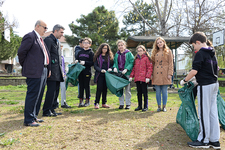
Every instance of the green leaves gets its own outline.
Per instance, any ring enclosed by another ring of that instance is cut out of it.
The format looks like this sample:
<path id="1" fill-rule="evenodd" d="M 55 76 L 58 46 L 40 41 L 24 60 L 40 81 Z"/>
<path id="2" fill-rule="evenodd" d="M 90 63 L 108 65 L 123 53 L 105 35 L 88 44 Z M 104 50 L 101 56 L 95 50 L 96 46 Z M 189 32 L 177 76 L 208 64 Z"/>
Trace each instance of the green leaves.
<path id="1" fill-rule="evenodd" d="M 78 40 L 81 38 L 88 37 L 92 39 L 92 44 L 91 48 L 95 51 L 98 47 L 101 44 L 105 42 L 109 44 L 111 46 L 115 46 L 115 43 L 118 38 L 119 24 L 118 20 L 115 15 L 115 11 L 109 11 L 103 6 L 97 6 L 92 12 L 85 16 L 86 15 L 81 15 L 81 18 L 77 19 L 75 24 L 71 23 L 69 26 L 74 35 L 75 36 L 66 36 L 66 41 L 72 46 L 74 46 L 78 44 Z"/>

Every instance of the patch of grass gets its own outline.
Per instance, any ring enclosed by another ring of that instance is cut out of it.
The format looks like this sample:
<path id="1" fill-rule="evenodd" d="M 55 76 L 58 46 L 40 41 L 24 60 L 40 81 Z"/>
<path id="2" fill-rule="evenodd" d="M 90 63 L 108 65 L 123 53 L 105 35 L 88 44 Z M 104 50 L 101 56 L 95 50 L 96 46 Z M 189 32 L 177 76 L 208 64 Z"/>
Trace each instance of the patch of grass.
<path id="1" fill-rule="evenodd" d="M 100 99 L 100 109 L 96 110 L 93 104 L 95 100 L 96 85 L 91 87 L 91 105 L 87 107 L 78 108 L 79 100 L 77 97 L 78 93 L 77 87 L 68 87 L 66 95 L 67 95 L 67 104 L 73 107 L 69 109 L 60 108 L 55 110 L 64 114 L 56 117 L 48 117 L 42 118 L 42 109 L 38 117 L 44 120 L 40 127 L 34 128 L 23 126 L 24 116 L 24 105 L 20 103 L 16 105 L 1 104 L 0 115 L 0 132 L 1 141 L 0 148 L 5 149 L 79 149 L 116 149 L 120 150 L 128 149 L 153 150 L 157 149 L 162 150 L 166 149 L 171 150 L 193 150 L 189 148 L 186 143 L 190 141 L 190 140 L 180 125 L 176 123 L 176 117 L 181 101 L 176 90 L 168 94 L 167 108 L 167 112 L 156 112 L 157 107 L 156 94 L 153 90 L 148 92 L 148 102 L 149 110 L 146 112 L 138 111 L 134 111 L 138 104 L 136 86 L 131 89 L 132 96 L 131 101 L 131 110 L 119 109 L 119 98 L 112 94 L 108 90 L 107 99 L 107 104 L 111 107 L 108 109 L 101 107 L 102 102 Z M 26 87 L 16 87 L 7 86 L 5 88 L 0 86 L 0 95 L 5 98 L 0 101 L 24 100 L 26 95 Z M 225 134 L 223 129 L 221 129 L 220 140 L 221 138 L 221 147 L 225 147 Z M 220 88 L 221 95 L 225 95 L 225 88 L 221 87 Z M 42 105 L 43 105 L 45 95 L 43 98 Z M 18 95 L 21 91 L 21 97 Z M 59 94 L 59 102 L 61 98 Z"/>
<path id="2" fill-rule="evenodd" d="M 2 142 L 0 142 L 0 145 L 5 146 L 12 145 L 14 143 L 19 141 L 19 139 L 9 138 L 11 139 L 8 139 Z"/>
<path id="3" fill-rule="evenodd" d="M 20 102 L 14 101 L 0 101 L 0 105 L 1 104 L 14 105 L 19 103 Z"/>

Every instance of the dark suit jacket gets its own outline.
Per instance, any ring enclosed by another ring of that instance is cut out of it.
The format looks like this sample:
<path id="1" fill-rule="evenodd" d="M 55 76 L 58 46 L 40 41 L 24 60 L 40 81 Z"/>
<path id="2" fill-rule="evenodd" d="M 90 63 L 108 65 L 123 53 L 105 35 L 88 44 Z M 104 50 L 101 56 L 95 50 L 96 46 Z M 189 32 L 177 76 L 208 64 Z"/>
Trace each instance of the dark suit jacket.
<path id="1" fill-rule="evenodd" d="M 46 80 L 57 81 L 63 82 L 64 81 L 63 77 L 62 62 L 61 52 L 60 43 L 57 43 L 57 40 L 53 34 L 50 34 L 49 36 L 44 39 L 45 43 L 46 44 L 48 49 L 50 53 L 51 59 L 50 61 L 51 65 L 51 76 Z"/>
<path id="2" fill-rule="evenodd" d="M 21 44 L 18 50 L 18 56 L 20 64 L 22 67 L 22 75 L 28 78 L 40 78 L 42 74 L 44 66 L 44 54 L 43 52 L 41 43 L 38 41 L 38 37 L 34 31 L 25 35 L 22 40 Z M 49 58 L 49 62 L 51 60 L 50 57 L 50 55 L 48 51 L 47 46 L 45 46 L 48 53 Z M 47 68 L 50 72 L 50 62 Z"/>

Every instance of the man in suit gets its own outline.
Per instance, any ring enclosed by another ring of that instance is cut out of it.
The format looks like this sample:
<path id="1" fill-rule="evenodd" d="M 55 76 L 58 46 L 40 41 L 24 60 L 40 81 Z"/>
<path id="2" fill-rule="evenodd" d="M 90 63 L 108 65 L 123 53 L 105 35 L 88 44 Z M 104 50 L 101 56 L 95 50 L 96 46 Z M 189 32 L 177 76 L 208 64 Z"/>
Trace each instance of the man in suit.
<path id="1" fill-rule="evenodd" d="M 25 35 L 22 40 L 21 45 L 18 50 L 18 56 L 20 64 L 22 67 L 22 75 L 28 78 L 26 79 L 27 87 L 27 91 L 25 100 L 24 121 L 24 125 L 33 127 L 35 126 L 39 126 L 38 122 L 43 122 L 43 120 L 37 118 L 39 112 L 42 99 L 45 86 L 47 78 L 47 74 L 49 78 L 51 74 L 50 67 L 51 67 L 49 62 L 50 58 L 50 55 L 47 48 L 42 39 L 41 36 L 43 36 L 47 29 L 47 27 L 46 23 L 41 20 L 38 20 L 35 25 L 35 30 Z"/>
<path id="2" fill-rule="evenodd" d="M 63 35 L 64 31 L 64 27 L 58 24 L 56 24 L 53 28 L 53 33 L 44 39 L 45 42 L 50 53 L 51 59 L 50 64 L 51 62 L 51 77 L 47 79 L 47 89 L 44 106 L 43 107 L 43 116 L 49 117 L 54 116 L 60 115 L 63 113 L 56 113 L 55 110 L 58 106 L 58 102 L 57 100 L 59 93 L 60 86 L 60 82 L 62 82 L 64 81 L 63 76 L 62 63 L 60 43 L 58 39 L 60 39 Z"/>

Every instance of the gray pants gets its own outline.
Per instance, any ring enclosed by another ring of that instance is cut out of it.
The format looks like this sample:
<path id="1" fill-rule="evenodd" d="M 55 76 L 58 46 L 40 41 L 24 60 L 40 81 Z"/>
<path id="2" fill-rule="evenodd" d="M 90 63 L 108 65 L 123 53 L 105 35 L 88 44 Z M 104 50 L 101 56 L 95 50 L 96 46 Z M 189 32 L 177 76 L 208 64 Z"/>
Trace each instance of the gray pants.
<path id="1" fill-rule="evenodd" d="M 204 143 L 208 143 L 209 141 L 214 142 L 219 141 L 220 135 L 220 130 L 218 117 L 217 104 L 217 95 L 219 84 L 217 83 L 212 83 L 214 84 L 206 85 L 202 85 L 204 86 L 198 85 L 197 95 L 198 99 L 198 109 L 200 128 L 200 132 L 198 136 L 198 141 L 203 141 Z"/>
<path id="2" fill-rule="evenodd" d="M 61 94 L 61 106 L 65 104 L 63 103 L 66 102 L 66 92 L 65 79 L 64 82 L 60 82 Z"/>
<path id="3" fill-rule="evenodd" d="M 131 91 L 130 84 L 128 84 L 125 88 L 124 92 L 125 93 L 125 97 L 126 105 L 131 105 Z M 124 94 L 123 95 L 120 97 L 119 98 L 120 105 L 124 105 Z"/>

